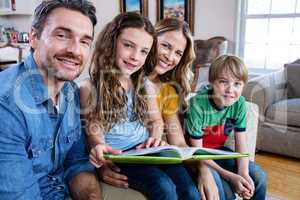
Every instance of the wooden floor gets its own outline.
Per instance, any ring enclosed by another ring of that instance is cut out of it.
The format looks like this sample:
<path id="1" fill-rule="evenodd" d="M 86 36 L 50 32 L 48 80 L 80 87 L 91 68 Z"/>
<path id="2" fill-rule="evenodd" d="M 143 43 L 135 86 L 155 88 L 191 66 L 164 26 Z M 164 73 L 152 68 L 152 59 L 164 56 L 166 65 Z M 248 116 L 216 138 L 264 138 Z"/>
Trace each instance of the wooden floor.
<path id="1" fill-rule="evenodd" d="M 264 168 L 268 175 L 268 185 L 267 192 L 268 194 L 281 200 L 300 200 L 300 159 L 295 159 L 268 153 L 262 152 L 258 152 L 255 159 L 258 164 Z"/>

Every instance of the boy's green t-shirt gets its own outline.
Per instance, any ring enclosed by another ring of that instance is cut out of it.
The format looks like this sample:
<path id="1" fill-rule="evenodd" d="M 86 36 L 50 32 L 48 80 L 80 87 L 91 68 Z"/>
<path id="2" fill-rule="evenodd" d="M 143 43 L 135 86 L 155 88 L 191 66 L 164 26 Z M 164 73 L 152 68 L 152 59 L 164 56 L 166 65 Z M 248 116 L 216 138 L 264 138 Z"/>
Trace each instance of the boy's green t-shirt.
<path id="1" fill-rule="evenodd" d="M 190 99 L 188 112 L 187 113 L 185 122 L 185 126 L 190 137 L 197 139 L 203 139 L 203 146 L 211 148 L 218 148 L 223 147 L 228 137 L 233 131 L 240 132 L 246 132 L 246 118 L 247 112 L 245 100 L 242 96 L 232 106 L 226 107 L 222 109 L 218 108 L 214 102 L 210 97 L 212 93 L 212 89 L 203 89 L 195 96 Z"/>

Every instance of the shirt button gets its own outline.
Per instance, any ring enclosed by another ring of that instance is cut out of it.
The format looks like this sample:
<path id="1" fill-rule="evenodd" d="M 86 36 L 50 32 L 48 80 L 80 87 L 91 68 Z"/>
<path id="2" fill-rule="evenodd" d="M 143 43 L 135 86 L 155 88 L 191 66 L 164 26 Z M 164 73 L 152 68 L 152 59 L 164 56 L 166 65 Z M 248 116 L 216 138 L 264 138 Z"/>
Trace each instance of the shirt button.
<path id="1" fill-rule="evenodd" d="M 64 186 L 57 186 L 56 188 L 59 190 L 63 190 L 64 188 Z"/>

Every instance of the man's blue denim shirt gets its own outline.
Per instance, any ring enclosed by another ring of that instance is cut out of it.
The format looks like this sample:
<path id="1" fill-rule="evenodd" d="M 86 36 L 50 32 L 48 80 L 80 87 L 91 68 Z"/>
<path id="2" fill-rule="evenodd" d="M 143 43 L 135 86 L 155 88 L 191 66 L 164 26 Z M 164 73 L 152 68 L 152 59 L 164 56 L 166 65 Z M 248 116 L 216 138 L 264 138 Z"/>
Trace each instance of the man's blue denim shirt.
<path id="1" fill-rule="evenodd" d="M 86 147 L 85 135 L 81 134 L 79 93 L 78 88 L 74 82 L 66 82 L 60 92 L 60 105 L 59 111 L 57 111 L 48 94 L 48 92 L 31 53 L 25 61 L 0 73 L 0 81 L 1 85 L 0 94 L 0 199 L 22 199 L 26 200 L 49 199 L 64 199 L 67 194 L 67 183 L 73 177 L 83 171 L 94 171 L 93 167 L 88 160 L 88 153 Z"/>

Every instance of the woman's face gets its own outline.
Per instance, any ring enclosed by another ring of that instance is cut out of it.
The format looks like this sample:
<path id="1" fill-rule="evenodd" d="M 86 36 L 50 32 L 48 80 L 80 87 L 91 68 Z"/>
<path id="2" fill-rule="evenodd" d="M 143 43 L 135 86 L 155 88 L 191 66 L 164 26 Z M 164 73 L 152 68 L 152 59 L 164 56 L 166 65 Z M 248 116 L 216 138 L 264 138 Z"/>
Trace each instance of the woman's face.
<path id="1" fill-rule="evenodd" d="M 140 69 L 144 64 L 148 54 L 150 52 L 153 42 L 153 37 L 147 32 L 143 28 L 137 29 L 139 28 L 125 28 L 118 37 L 117 41 L 116 58 L 116 63 L 121 72 L 124 76 L 128 77 Z"/>
<path id="2" fill-rule="evenodd" d="M 158 61 L 154 69 L 157 74 L 161 75 L 172 69 L 176 67 L 180 61 L 184 53 L 187 44 L 187 40 L 186 38 L 181 31 L 170 31 L 162 34 L 158 36 L 158 46 L 157 50 L 158 54 Z"/>

